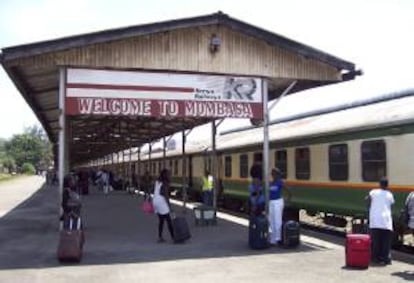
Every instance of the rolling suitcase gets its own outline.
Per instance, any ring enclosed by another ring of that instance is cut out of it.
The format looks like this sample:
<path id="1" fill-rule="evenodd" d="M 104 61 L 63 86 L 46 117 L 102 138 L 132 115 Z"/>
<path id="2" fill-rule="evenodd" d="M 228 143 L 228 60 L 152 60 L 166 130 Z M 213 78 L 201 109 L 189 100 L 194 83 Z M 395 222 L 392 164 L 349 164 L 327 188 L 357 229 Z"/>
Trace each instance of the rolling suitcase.
<path id="1" fill-rule="evenodd" d="M 174 235 L 174 242 L 177 243 L 181 243 L 191 238 L 191 236 L 188 224 L 185 217 L 176 217 L 172 219 L 172 223 Z"/>
<path id="2" fill-rule="evenodd" d="M 346 261 L 346 266 L 351 267 L 368 268 L 371 258 L 371 240 L 370 235 L 366 234 L 347 234 L 346 239 L 345 251 Z"/>
<path id="3" fill-rule="evenodd" d="M 58 260 L 62 262 L 69 262 L 71 261 L 80 262 L 82 255 L 83 246 L 84 238 L 83 231 L 80 229 L 81 225 L 81 221 L 78 217 L 75 222 L 73 218 L 70 221 L 70 228 L 60 231 L 60 235 L 58 248 L 57 253 Z"/>
<path id="4" fill-rule="evenodd" d="M 268 229 L 269 231 L 267 218 L 263 215 L 259 215 L 257 216 L 253 216 L 250 218 L 249 225 L 249 238 L 248 240 L 250 248 L 255 249 L 264 249 L 268 247 L 269 247 L 268 236 Z"/>
<path id="5" fill-rule="evenodd" d="M 291 220 L 289 220 L 282 225 L 282 245 L 285 247 L 290 248 L 298 246 L 300 242 L 300 226 L 299 222 Z"/>

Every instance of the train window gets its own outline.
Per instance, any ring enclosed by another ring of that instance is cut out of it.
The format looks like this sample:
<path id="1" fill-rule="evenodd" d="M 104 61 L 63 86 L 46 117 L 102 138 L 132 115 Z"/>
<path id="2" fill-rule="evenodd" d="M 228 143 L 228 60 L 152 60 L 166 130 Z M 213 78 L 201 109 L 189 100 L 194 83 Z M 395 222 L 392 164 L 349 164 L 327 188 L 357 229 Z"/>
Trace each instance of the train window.
<path id="1" fill-rule="evenodd" d="M 329 175 L 331 180 L 348 180 L 348 149 L 347 144 L 340 144 L 336 145 L 331 145 L 329 148 Z"/>
<path id="2" fill-rule="evenodd" d="M 248 155 L 246 154 L 242 154 L 239 156 L 240 160 L 239 165 L 240 166 L 239 171 L 240 178 L 247 178 L 248 176 Z"/>
<path id="3" fill-rule="evenodd" d="M 225 177 L 232 177 L 232 160 L 231 156 L 225 156 Z"/>
<path id="4" fill-rule="evenodd" d="M 295 153 L 295 159 L 296 175 L 296 179 L 309 179 L 310 177 L 310 152 L 309 148 L 296 148 Z"/>
<path id="5" fill-rule="evenodd" d="M 362 143 L 361 147 L 362 169 L 362 177 L 364 181 L 379 181 L 381 177 L 386 176 L 386 151 L 385 142 L 382 140 L 376 140 L 374 141 L 366 141 Z"/>
<path id="6" fill-rule="evenodd" d="M 278 150 L 276 151 L 275 152 L 275 167 L 279 168 L 282 172 L 282 177 L 285 178 L 286 178 L 287 174 L 287 151 L 285 150 Z"/>
<path id="7" fill-rule="evenodd" d="M 176 158 L 174 161 L 174 175 L 178 175 L 178 161 Z"/>

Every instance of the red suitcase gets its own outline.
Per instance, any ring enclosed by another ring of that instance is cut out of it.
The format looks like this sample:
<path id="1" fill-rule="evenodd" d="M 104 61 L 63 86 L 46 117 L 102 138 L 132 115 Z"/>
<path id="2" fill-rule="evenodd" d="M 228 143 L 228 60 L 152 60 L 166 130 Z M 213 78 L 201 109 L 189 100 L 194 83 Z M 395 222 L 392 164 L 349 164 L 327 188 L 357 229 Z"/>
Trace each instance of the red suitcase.
<path id="1" fill-rule="evenodd" d="M 364 234 L 347 234 L 346 239 L 345 253 L 346 255 L 346 266 L 351 267 L 368 268 L 371 260 L 371 240 L 370 235 Z"/>
<path id="2" fill-rule="evenodd" d="M 60 231 L 59 246 L 58 244 L 57 256 L 60 262 L 64 262 L 73 261 L 80 262 L 82 255 L 83 246 L 84 238 L 83 231 L 79 229 L 81 226 L 80 219 L 78 217 L 77 226 L 74 230 L 73 220 L 71 220 L 70 229 L 68 230 L 64 230 Z"/>

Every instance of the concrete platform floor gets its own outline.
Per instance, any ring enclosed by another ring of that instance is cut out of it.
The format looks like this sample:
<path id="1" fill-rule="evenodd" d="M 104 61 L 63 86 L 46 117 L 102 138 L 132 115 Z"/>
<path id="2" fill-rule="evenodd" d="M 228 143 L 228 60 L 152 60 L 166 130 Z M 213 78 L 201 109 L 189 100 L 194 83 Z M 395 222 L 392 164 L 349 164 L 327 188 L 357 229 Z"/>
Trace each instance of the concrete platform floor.
<path id="1" fill-rule="evenodd" d="M 384 267 L 373 266 L 366 270 L 355 270 L 344 267 L 344 250 L 341 245 L 315 238 L 319 234 L 304 235 L 302 244 L 298 249 L 288 250 L 275 247 L 262 251 L 253 251 L 248 248 L 246 220 L 222 214 L 217 226 L 199 227 L 195 226 L 190 209 L 186 214 L 191 227 L 192 237 L 186 244 L 157 243 L 157 216 L 143 214 L 139 208 L 142 200 L 139 196 L 128 195 L 124 192 L 112 192 L 107 197 L 95 191 L 83 198 L 83 213 L 86 241 L 84 248 L 84 258 L 80 264 L 61 265 L 56 259 L 56 250 L 58 239 L 58 195 L 56 187 L 42 186 L 42 177 L 31 177 L 0 184 L 0 211 L 4 211 L 0 219 L 0 282 L 173 282 L 353 282 L 402 282 L 414 280 L 414 268 L 411 257 L 405 262 L 394 260 L 393 265 Z M 180 214 L 181 208 L 175 206 L 175 211 Z M 165 228 L 165 238 L 169 238 Z"/>

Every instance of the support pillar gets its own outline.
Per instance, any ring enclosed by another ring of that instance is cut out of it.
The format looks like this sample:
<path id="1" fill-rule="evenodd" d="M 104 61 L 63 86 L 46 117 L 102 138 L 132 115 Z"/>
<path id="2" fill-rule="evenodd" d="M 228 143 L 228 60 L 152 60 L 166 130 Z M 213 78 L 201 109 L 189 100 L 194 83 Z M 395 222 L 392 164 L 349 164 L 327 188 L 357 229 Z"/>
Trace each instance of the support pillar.
<path id="1" fill-rule="evenodd" d="M 269 165 L 270 167 L 269 160 L 269 123 L 268 100 L 268 83 L 266 79 L 263 79 L 262 84 L 263 109 L 263 177 L 264 191 L 266 199 L 266 216 L 269 212 Z"/>
<path id="2" fill-rule="evenodd" d="M 58 168 L 59 190 L 60 199 L 63 192 L 63 181 L 66 170 L 65 165 L 65 154 L 66 138 L 66 134 L 65 99 L 65 95 L 66 73 L 66 69 L 62 67 L 59 70 L 59 108 L 60 112 L 59 119 L 59 124 L 60 128 L 59 135 L 59 141 L 58 156 L 59 154 L 58 163 Z"/>
<path id="3" fill-rule="evenodd" d="M 213 178 L 213 206 L 216 210 L 217 206 L 217 202 L 218 184 L 219 179 L 218 176 L 217 152 L 216 149 L 216 137 L 217 129 L 215 121 L 211 121 L 212 135 L 212 173 L 211 171 Z"/>
<path id="4" fill-rule="evenodd" d="M 128 171 L 128 179 L 130 183 L 131 186 L 132 184 L 132 177 L 133 173 L 132 172 L 132 149 L 130 145 L 129 146 L 129 155 L 128 168 L 129 166 Z"/>
<path id="5" fill-rule="evenodd" d="M 184 214 L 186 211 L 187 193 L 186 174 L 185 165 L 186 165 L 184 161 L 185 159 L 185 152 L 186 134 L 184 129 L 182 132 L 182 180 L 183 198 L 183 210 Z"/>
<path id="6" fill-rule="evenodd" d="M 137 150 L 137 151 L 138 158 L 137 156 L 138 163 L 138 167 L 137 165 L 138 169 L 138 173 L 137 173 L 139 180 L 141 176 L 141 166 L 140 151 L 140 146 Z"/>
<path id="7" fill-rule="evenodd" d="M 153 172 L 152 169 L 151 155 L 152 151 L 152 145 L 150 141 L 149 146 L 149 152 L 148 167 L 149 174 L 151 177 Z"/>
<path id="8" fill-rule="evenodd" d="M 167 145 L 166 139 L 167 138 L 163 137 L 163 167 L 165 170 L 166 166 L 166 143 Z"/>

